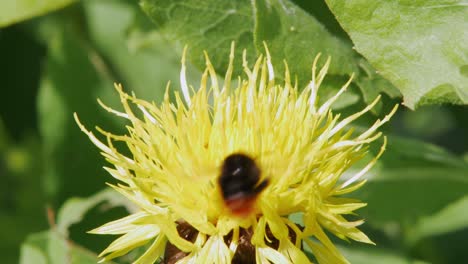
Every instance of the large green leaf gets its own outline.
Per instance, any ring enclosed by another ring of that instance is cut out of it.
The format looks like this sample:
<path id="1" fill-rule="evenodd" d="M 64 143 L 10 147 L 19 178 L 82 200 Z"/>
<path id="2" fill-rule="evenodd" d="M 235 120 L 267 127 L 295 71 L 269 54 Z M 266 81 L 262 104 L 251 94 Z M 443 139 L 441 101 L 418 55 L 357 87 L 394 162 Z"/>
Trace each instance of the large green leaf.
<path id="1" fill-rule="evenodd" d="M 333 75 L 349 75 L 354 72 L 358 72 L 357 58 L 357 54 L 352 50 L 350 45 L 328 32 L 324 26 L 320 22 L 300 8 L 288 1 L 270 1 L 259 0 L 253 1 L 254 5 L 255 19 L 255 43 L 258 50 L 264 50 L 263 41 L 267 43 L 274 60 L 275 65 L 282 65 L 282 60 L 285 59 L 289 62 L 291 71 L 298 75 L 301 84 L 311 80 L 311 66 L 316 55 L 321 52 L 325 58 L 332 56 L 332 63 L 329 69 L 329 73 Z"/>
<path id="2" fill-rule="evenodd" d="M 468 26 L 468 3 L 464 0 L 432 0 L 406 1 L 365 0 L 355 1 L 325 0 L 340 23 L 350 36 L 354 43 L 358 52 L 364 55 L 377 70 L 403 92 L 405 105 L 413 109 L 419 105 L 447 103 L 464 104 L 468 103 L 468 37 L 466 30 Z"/>
<path id="3" fill-rule="evenodd" d="M 276 72 L 281 80 L 284 69 L 283 59 L 287 61 L 289 69 L 297 78 L 301 89 L 311 80 L 311 66 L 318 53 L 322 54 L 322 60 L 318 62 L 323 65 L 327 57 L 332 57 L 332 62 L 329 69 L 329 75 L 322 88 L 321 98 L 325 100 L 335 94 L 351 73 L 357 73 L 356 83 L 363 92 L 365 99 L 373 100 L 382 91 L 380 86 L 374 85 L 371 90 L 367 90 L 367 80 L 370 76 L 362 74 L 358 56 L 347 42 L 329 33 L 319 21 L 291 2 L 287 1 L 270 1 L 259 0 L 253 1 L 254 23 L 254 43 L 258 53 L 264 53 L 264 42 L 272 55 L 272 61 L 275 66 Z M 349 105 L 357 101 L 350 99 L 356 96 L 356 90 L 350 90 L 341 97 L 339 104 Z"/>
<path id="4" fill-rule="evenodd" d="M 235 74 L 242 74 L 241 55 L 244 48 L 247 52 L 247 59 L 251 65 L 257 54 L 265 53 L 263 42 L 266 42 L 270 50 L 278 79 L 281 80 L 284 67 L 283 60 L 287 60 L 293 76 L 297 76 L 301 88 L 305 86 L 311 77 L 311 68 L 314 57 L 320 52 L 324 55 L 319 64 L 324 63 L 327 56 L 332 56 L 332 62 L 329 77 L 325 79 L 322 97 L 326 97 L 336 91 L 349 77 L 353 72 L 357 75 L 355 84 L 362 90 L 366 102 L 374 99 L 377 94 L 383 91 L 392 96 L 398 96 L 391 84 L 383 81 L 373 81 L 382 79 L 372 71 L 368 71 L 371 67 L 362 63 L 362 58 L 353 51 L 350 44 L 328 32 L 320 22 L 290 1 L 266 1 L 262 0 L 254 1 L 219 1 L 211 0 L 207 1 L 183 0 L 176 1 L 158 0 L 140 0 L 142 8 L 157 25 L 159 31 L 179 48 L 184 45 L 188 44 L 190 58 L 198 68 L 202 69 L 206 66 L 202 51 L 207 51 L 217 72 L 222 75 L 227 67 L 229 48 L 233 40 L 236 44 Z M 356 90 L 350 89 L 341 103 L 343 107 L 355 103 Z"/>
<path id="5" fill-rule="evenodd" d="M 4 27 L 17 22 L 37 16 L 42 15 L 55 10 L 62 8 L 72 3 L 77 0 L 33 0 L 35 1 L 27 0 L 2 0 L 0 4 L 0 27 Z"/>

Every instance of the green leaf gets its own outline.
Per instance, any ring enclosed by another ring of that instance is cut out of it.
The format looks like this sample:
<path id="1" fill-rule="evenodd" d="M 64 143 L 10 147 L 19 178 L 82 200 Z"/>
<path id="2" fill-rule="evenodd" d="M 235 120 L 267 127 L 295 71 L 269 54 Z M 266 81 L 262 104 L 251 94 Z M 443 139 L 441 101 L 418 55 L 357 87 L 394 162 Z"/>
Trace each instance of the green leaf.
<path id="1" fill-rule="evenodd" d="M 25 244 L 21 247 L 20 259 L 19 263 L 22 264 L 36 263 L 37 264 L 48 264 L 47 259 L 45 255 L 37 248 L 31 245 Z"/>
<path id="2" fill-rule="evenodd" d="M 339 249 L 350 263 L 367 264 L 373 264 L 377 263 L 382 264 L 424 264 L 425 262 L 415 260 L 408 257 L 400 253 L 380 248 L 373 246 L 365 246 L 358 248 L 349 247 L 345 247 L 341 246 Z"/>
<path id="3" fill-rule="evenodd" d="M 376 75 L 361 74 L 360 58 L 352 49 L 348 43 L 333 35 L 315 18 L 291 2 L 287 1 L 271 1 L 257 0 L 252 2 L 254 14 L 254 39 L 257 53 L 264 53 L 264 42 L 266 43 L 272 56 L 272 60 L 280 80 L 284 71 L 284 60 L 288 62 L 289 69 L 296 77 L 301 88 L 308 84 L 311 79 L 311 67 L 317 54 L 321 52 L 323 56 L 318 65 L 323 65 L 327 57 L 331 57 L 331 62 L 327 77 L 322 88 L 321 99 L 325 100 L 336 93 L 341 86 L 345 83 L 352 73 L 357 73 L 356 82 L 365 96 L 366 102 L 371 102 L 381 91 L 372 86 L 371 92 L 360 87 L 368 87 L 367 82 L 376 79 Z M 350 89 L 342 96 L 337 104 L 343 107 L 356 103 L 356 91 Z"/>
<path id="4" fill-rule="evenodd" d="M 106 189 L 90 197 L 86 198 L 72 198 L 66 201 L 58 213 L 57 220 L 57 231 L 64 235 L 68 236 L 68 230 L 70 226 L 81 221 L 86 213 L 91 209 L 101 203 L 107 201 L 110 207 L 119 206 L 124 206 L 131 210 L 133 207 L 131 206 L 129 201 L 124 198 L 119 194 L 112 189 Z"/>
<path id="5" fill-rule="evenodd" d="M 88 198 L 72 198 L 66 201 L 58 213 L 56 224 L 51 230 L 33 234 L 28 236 L 21 248 L 21 259 L 20 263 L 37 263 L 31 259 L 38 258 L 38 263 L 50 263 L 54 264 L 71 263 L 96 263 L 98 259 L 95 254 L 75 244 L 69 240 L 69 230 L 72 225 L 78 223 L 83 219 L 84 215 L 94 207 L 104 202 L 107 209 L 117 206 L 125 206 L 130 212 L 135 207 L 126 199 L 112 189 L 108 188 Z"/>
<path id="6" fill-rule="evenodd" d="M 369 182 L 362 188 L 355 192 L 352 196 L 367 202 L 368 206 L 360 210 L 359 215 L 364 217 L 369 224 L 385 231 L 388 235 L 392 236 L 399 232 L 404 232 L 406 239 L 411 240 L 412 233 L 422 220 L 435 214 L 450 204 L 465 196 L 468 189 L 468 164 L 462 159 L 440 148 L 433 145 L 416 141 L 394 137 L 390 137 L 386 152 L 380 160 L 374 170 L 369 173 Z"/>
<path id="7" fill-rule="evenodd" d="M 40 264 L 44 263 L 59 264 L 67 263 L 72 264 L 93 264 L 98 262 L 98 258 L 97 255 L 71 242 L 54 230 L 50 230 L 29 235 L 21 246 L 20 260 L 19 264 L 27 264 L 34 263 Z M 104 262 L 108 264 L 113 262 Z"/>
<path id="8" fill-rule="evenodd" d="M 243 50 L 247 49 L 247 57 L 251 64 L 256 56 L 256 51 L 253 42 L 254 21 L 252 15 L 252 8 L 250 2 L 246 0 L 234 1 L 225 1 L 209 0 L 205 1 L 189 0 L 181 0 L 177 1 L 167 0 L 141 0 L 140 4 L 143 10 L 157 26 L 158 30 L 180 50 L 183 46 L 188 45 L 189 48 L 188 53 L 190 60 L 200 69 L 204 69 L 206 65 L 203 50 L 207 51 L 214 66 L 218 73 L 223 73 L 227 70 L 231 42 L 235 41 L 236 45 L 235 62 L 236 64 L 234 68 L 236 74 L 242 73 L 241 60 Z"/>
<path id="9" fill-rule="evenodd" d="M 380 160 L 380 164 L 383 166 L 382 171 L 390 171 L 394 169 L 415 168 L 444 168 L 465 170 L 468 169 L 468 162 L 441 147 L 418 140 L 395 136 L 388 136 L 388 146 L 383 156 Z M 378 149 L 372 149 L 375 154 L 378 152 Z"/>
<path id="10" fill-rule="evenodd" d="M 37 0 L 33 1 L 27 0 L 3 0 L 0 4 L 0 27 L 4 27 L 17 22 L 24 20 L 29 19 L 33 17 L 43 15 L 47 13 L 64 7 L 76 1 L 74 0 Z"/>
<path id="11" fill-rule="evenodd" d="M 407 256 L 403 253 L 377 246 L 364 244 L 344 245 L 339 244 L 338 249 L 350 263 L 365 264 L 373 264 L 377 263 L 382 264 L 425 264 L 425 262 L 415 260 Z M 311 250 L 309 246 L 305 244 L 303 249 L 306 254 L 313 263 L 316 263 L 313 251 Z"/>
<path id="12" fill-rule="evenodd" d="M 358 71 L 357 58 L 357 54 L 352 51 L 351 46 L 347 43 L 329 33 L 323 25 L 313 17 L 294 4 L 288 1 L 272 1 L 254 0 L 255 24 L 255 42 L 256 46 L 259 51 L 263 50 L 263 40 L 267 43 L 270 51 L 273 57 L 273 63 L 278 66 L 282 65 L 283 58 L 288 61 L 290 70 L 298 75 L 299 83 L 304 84 L 311 80 L 311 66 L 317 54 L 320 53 L 326 58 L 331 55 L 332 61 L 329 70 L 330 75 L 343 75 L 348 76 L 352 73 Z M 323 58 L 322 64 L 326 61 Z"/>
<path id="13" fill-rule="evenodd" d="M 465 195 L 468 188 L 467 169 L 447 168 L 429 168 L 419 167 L 413 168 L 409 167 L 407 168 L 393 169 L 383 170 L 371 180 L 352 197 L 357 196 L 368 203 L 367 207 L 361 209 L 360 215 L 364 215 L 367 220 L 373 224 L 382 225 L 392 223 L 408 224 L 413 225 L 418 218 L 433 214 L 448 204 L 459 199 Z"/>
<path id="14" fill-rule="evenodd" d="M 97 255 L 90 251 L 77 245 L 73 245 L 73 246 L 70 253 L 71 259 L 71 263 L 82 264 L 93 264 L 97 263 L 98 259 Z M 103 263 L 113 264 L 112 263 L 114 262 L 107 261 Z"/>
<path id="15" fill-rule="evenodd" d="M 354 198 L 358 198 L 368 203 L 366 207 L 359 210 L 359 214 L 372 226 L 384 232 L 390 237 L 397 239 L 402 237 L 406 241 L 411 242 L 414 231 L 422 220 L 437 213 L 448 205 L 464 197 L 468 188 L 468 163 L 462 159 L 448 152 L 441 148 L 427 143 L 390 136 L 388 142 L 387 150 L 372 171 L 368 173 L 368 183 L 362 188 L 350 195 Z M 375 154 L 376 150 L 370 150 Z"/>
<path id="16" fill-rule="evenodd" d="M 320 65 L 325 62 L 327 56 L 331 56 L 332 61 L 328 76 L 321 90 L 321 98 L 327 98 L 330 94 L 334 94 L 347 80 L 352 73 L 356 74 L 356 84 L 365 95 L 366 102 L 371 101 L 382 91 L 392 96 L 398 96 L 391 84 L 385 81 L 376 74 L 367 72 L 371 66 L 364 68 L 361 57 L 353 51 L 349 43 L 329 33 L 319 21 L 289 1 L 217 1 L 213 0 L 200 2 L 192 0 L 171 1 L 163 0 L 140 0 L 143 9 L 156 24 L 159 31 L 180 49 L 184 44 L 189 44 L 189 57 L 199 69 L 204 69 L 205 65 L 203 50 L 207 51 L 214 66 L 218 73 L 222 75 L 226 70 L 228 63 L 229 48 L 233 40 L 236 44 L 235 74 L 242 74 L 241 55 L 243 50 L 247 50 L 247 60 L 252 65 L 257 55 L 266 53 L 262 42 L 267 42 L 276 71 L 276 76 L 281 82 L 284 69 L 283 60 L 287 60 L 293 76 L 297 76 L 300 88 L 304 87 L 311 78 L 311 69 L 313 60 L 320 51 L 323 55 Z M 338 104 L 340 108 L 356 103 L 357 90 L 349 89 Z"/>
<path id="17" fill-rule="evenodd" d="M 27 237 L 25 242 L 21 245 L 20 264 L 39 263 L 49 263 L 48 255 L 47 251 L 48 243 L 49 232 L 47 231 L 38 233 L 32 234 Z"/>
<path id="18" fill-rule="evenodd" d="M 426 237 L 439 235 L 463 229 L 468 227 L 468 196 L 464 196 L 464 197 L 446 206 L 442 209 L 434 214 L 424 217 L 423 217 L 416 223 L 415 228 L 411 229 L 409 235 L 409 240 L 414 243 Z"/>
<path id="19" fill-rule="evenodd" d="M 468 104 L 468 76 L 467 72 L 468 64 L 468 35 L 464 33 L 468 25 L 467 15 L 468 9 L 466 1 L 460 0 L 379 1 L 368 0 L 350 1 L 326 0 L 329 7 L 355 44 L 357 51 L 364 55 L 380 74 L 392 82 L 403 93 L 405 105 L 412 109 L 425 104 L 439 104 L 443 103 Z"/>
<path id="20" fill-rule="evenodd" d="M 375 70 L 365 59 L 361 58 L 359 61 L 359 66 L 362 73 L 357 77 L 355 82 L 361 91 L 363 96 L 364 102 L 367 104 L 371 104 L 379 94 L 384 93 L 391 98 L 397 98 L 401 97 L 401 94 L 397 88 L 386 79 L 377 74 Z M 371 110 L 374 113 L 380 113 L 383 108 L 382 105 L 382 100 Z M 390 111 L 389 109 L 386 111 Z"/>
<path id="21" fill-rule="evenodd" d="M 58 264 L 67 263 L 69 258 L 70 252 L 70 245 L 66 238 L 68 236 L 64 236 L 60 233 L 54 230 L 54 231 L 49 232 L 48 236 L 47 247 L 47 251 L 50 261 L 51 264 Z"/>

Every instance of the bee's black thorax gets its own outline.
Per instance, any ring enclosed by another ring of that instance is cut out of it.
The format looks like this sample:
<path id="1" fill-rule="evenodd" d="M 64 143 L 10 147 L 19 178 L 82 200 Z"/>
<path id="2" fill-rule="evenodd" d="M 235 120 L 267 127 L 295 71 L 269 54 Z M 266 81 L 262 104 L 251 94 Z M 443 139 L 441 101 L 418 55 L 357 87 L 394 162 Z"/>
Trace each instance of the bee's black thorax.
<path id="1" fill-rule="evenodd" d="M 245 154 L 236 153 L 230 155 L 224 160 L 221 171 L 221 174 L 219 178 L 219 183 L 221 190 L 224 199 L 248 197 L 256 195 L 265 188 L 268 182 L 267 179 L 259 183 L 261 172 L 254 160 Z"/>

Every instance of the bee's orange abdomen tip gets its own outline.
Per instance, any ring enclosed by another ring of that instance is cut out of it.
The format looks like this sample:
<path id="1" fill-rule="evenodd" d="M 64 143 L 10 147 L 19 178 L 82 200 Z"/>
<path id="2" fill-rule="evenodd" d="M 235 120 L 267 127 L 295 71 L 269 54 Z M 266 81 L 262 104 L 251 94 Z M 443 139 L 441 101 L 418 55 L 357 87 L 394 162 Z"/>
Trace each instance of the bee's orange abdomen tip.
<path id="1" fill-rule="evenodd" d="M 243 198 L 229 199 L 225 201 L 225 204 L 232 214 L 238 216 L 246 216 L 250 214 L 253 210 L 256 197 L 245 197 Z"/>

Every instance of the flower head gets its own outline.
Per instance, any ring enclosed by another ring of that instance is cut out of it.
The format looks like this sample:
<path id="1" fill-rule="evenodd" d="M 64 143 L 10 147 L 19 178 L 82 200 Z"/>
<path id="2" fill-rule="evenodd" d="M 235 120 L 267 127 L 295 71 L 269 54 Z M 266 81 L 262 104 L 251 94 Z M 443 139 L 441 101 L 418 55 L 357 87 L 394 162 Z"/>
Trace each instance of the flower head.
<path id="1" fill-rule="evenodd" d="M 318 106 L 318 90 L 330 63 L 329 58 L 321 69 L 316 69 L 318 55 L 312 67 L 312 80 L 301 92 L 291 82 L 287 64 L 283 84 L 277 86 L 269 53 L 257 59 L 253 67 L 249 69 L 244 51 L 243 64 L 246 79 L 239 77 L 236 89 L 231 88 L 233 67 L 234 50 L 232 46 L 230 60 L 224 82 L 220 83 L 207 55 L 205 69 L 198 91 L 188 85 L 185 78 L 185 51 L 182 59 L 181 84 L 182 96 L 176 91 L 174 103 L 169 99 L 169 88 L 159 106 L 123 92 L 121 85 L 116 85 L 125 112 L 119 112 L 101 104 L 106 110 L 129 121 L 128 135 L 117 135 L 98 129 L 108 140 L 103 142 L 77 122 L 111 164 L 106 170 L 121 183 L 111 186 L 138 206 L 139 211 L 95 229 L 92 233 L 122 235 L 99 255 L 107 260 L 123 255 L 135 248 L 146 245 L 146 251 L 134 263 L 152 263 L 164 256 L 164 263 L 310 263 L 301 248 L 308 246 L 319 263 L 348 263 L 328 237 L 325 230 L 340 238 L 372 243 L 370 239 L 357 228 L 363 221 L 349 221 L 345 217 L 366 204 L 343 196 L 357 189 L 366 182 L 361 178 L 383 153 L 385 142 L 378 155 L 361 170 L 346 180 L 339 179 L 347 169 L 365 156 L 368 144 L 382 135 L 376 130 L 392 116 L 396 108 L 382 120 L 377 120 L 369 129 L 357 135 L 346 126 L 371 109 L 379 99 L 361 111 L 343 119 L 332 113 L 330 106 L 346 89 L 351 79 L 331 99 Z M 126 156 L 113 147 L 116 141 L 125 142 L 132 156 Z M 289 217 L 293 214 L 300 220 L 296 222 Z M 245 175 L 235 180 L 235 175 Z"/>

